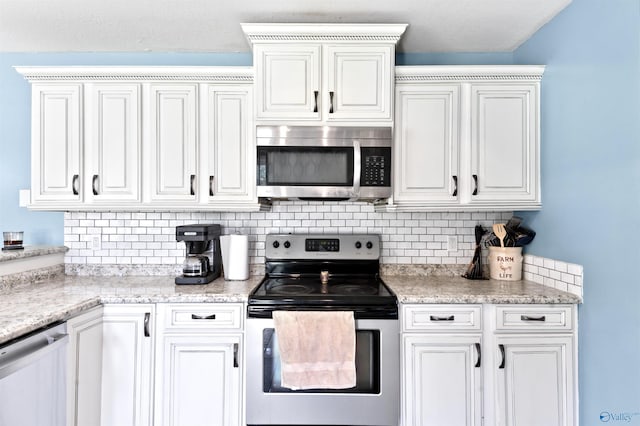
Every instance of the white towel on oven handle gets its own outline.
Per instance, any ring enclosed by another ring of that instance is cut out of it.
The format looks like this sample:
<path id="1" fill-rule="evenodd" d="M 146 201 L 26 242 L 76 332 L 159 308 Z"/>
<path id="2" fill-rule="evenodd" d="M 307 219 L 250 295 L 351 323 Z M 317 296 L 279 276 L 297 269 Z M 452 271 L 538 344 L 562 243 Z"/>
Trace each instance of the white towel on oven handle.
<path id="1" fill-rule="evenodd" d="M 346 311 L 319 312 L 315 311 L 273 311 L 273 317 L 281 358 L 281 376 L 282 386 L 291 389 L 345 389 L 354 387 L 356 383 L 355 354 L 356 341 L 355 332 L 355 321 L 353 312 Z"/>

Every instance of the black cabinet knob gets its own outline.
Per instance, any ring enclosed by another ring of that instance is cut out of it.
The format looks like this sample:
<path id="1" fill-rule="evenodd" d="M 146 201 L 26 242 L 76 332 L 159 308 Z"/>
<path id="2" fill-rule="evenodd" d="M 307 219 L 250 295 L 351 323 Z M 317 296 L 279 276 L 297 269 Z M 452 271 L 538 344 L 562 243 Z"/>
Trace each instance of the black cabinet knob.
<path id="1" fill-rule="evenodd" d="M 370 241 L 369 240 L 366 244 L 366 248 L 368 249 L 372 249 L 373 247 L 373 243 Z"/>
<path id="2" fill-rule="evenodd" d="M 355 244 L 356 249 L 360 249 L 362 246 L 361 242 L 359 241 L 358 240 Z"/>
<path id="3" fill-rule="evenodd" d="M 280 244 L 277 240 L 275 241 L 274 241 L 272 245 L 273 245 L 273 247 L 277 249 L 280 245 Z"/>
<path id="4" fill-rule="evenodd" d="M 291 244 L 289 241 L 285 241 L 284 243 L 284 247 L 286 248 L 290 248 Z"/>

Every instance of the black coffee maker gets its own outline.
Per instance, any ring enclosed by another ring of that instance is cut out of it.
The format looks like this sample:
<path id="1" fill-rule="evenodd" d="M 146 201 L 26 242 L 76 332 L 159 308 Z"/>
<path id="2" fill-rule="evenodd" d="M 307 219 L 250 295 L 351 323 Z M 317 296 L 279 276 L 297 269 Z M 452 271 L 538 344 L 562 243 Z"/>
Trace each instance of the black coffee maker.
<path id="1" fill-rule="evenodd" d="M 183 274 L 175 279 L 175 284 L 206 284 L 212 281 L 221 275 L 222 264 L 221 257 L 220 241 L 221 229 L 219 224 L 195 224 L 193 225 L 185 225 L 176 227 L 176 241 L 185 241 L 186 253 L 186 257 L 183 263 Z"/>

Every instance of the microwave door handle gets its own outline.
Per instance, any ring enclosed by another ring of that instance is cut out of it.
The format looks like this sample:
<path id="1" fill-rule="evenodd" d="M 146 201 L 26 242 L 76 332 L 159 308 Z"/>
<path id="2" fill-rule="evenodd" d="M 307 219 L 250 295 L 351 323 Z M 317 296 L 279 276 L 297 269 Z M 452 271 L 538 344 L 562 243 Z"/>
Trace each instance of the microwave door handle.
<path id="1" fill-rule="evenodd" d="M 360 192 L 361 180 L 361 147 L 360 142 L 356 140 L 353 142 L 354 154 L 354 161 L 353 174 L 354 172 L 353 181 L 353 189 L 355 198 L 359 197 Z"/>

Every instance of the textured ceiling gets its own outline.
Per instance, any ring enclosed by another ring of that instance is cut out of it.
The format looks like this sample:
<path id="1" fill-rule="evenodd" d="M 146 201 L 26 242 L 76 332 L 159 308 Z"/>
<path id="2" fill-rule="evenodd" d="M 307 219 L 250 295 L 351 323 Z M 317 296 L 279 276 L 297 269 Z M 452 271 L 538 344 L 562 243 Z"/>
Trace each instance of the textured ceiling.
<path id="1" fill-rule="evenodd" d="M 250 49 L 239 24 L 243 22 L 256 22 L 407 23 L 409 26 L 397 49 L 403 52 L 509 52 L 516 48 L 569 4 L 571 0 L 292 0 L 20 0 L 0 0 L 0 51 L 11 52 L 79 51 L 84 52 L 176 51 L 195 52 L 246 52 Z"/>

